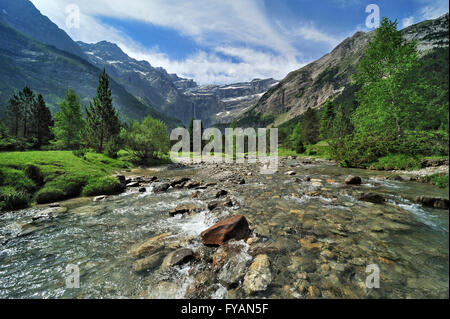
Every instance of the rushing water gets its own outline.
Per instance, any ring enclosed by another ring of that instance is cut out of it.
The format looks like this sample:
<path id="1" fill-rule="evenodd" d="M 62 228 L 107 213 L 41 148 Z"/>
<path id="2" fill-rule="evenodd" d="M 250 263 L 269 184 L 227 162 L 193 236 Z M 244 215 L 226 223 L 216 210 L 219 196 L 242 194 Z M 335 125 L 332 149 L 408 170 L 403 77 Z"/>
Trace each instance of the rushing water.
<path id="1" fill-rule="evenodd" d="M 202 246 L 198 235 L 222 217 L 239 212 L 245 215 L 259 240 L 250 248 L 249 254 L 260 249 L 270 257 L 272 282 L 268 289 L 255 297 L 284 298 L 302 298 L 308 296 L 308 286 L 320 288 L 322 298 L 448 298 L 449 264 L 448 211 L 425 208 L 412 202 L 412 198 L 422 194 L 448 198 L 448 193 L 433 186 L 411 182 L 398 182 L 376 177 L 377 172 L 343 169 L 330 164 L 302 165 L 295 161 L 287 161 L 279 174 L 248 177 L 245 185 L 227 184 L 220 187 L 228 190 L 237 206 L 212 213 L 207 210 L 207 203 L 212 199 L 217 188 L 202 190 L 198 199 L 191 198 L 195 190 L 171 189 L 166 193 L 154 194 L 151 185 L 144 194 L 132 191 L 97 202 L 87 199 L 77 199 L 62 203 L 69 210 L 52 220 L 32 221 L 39 208 L 6 213 L 0 216 L 0 298 L 182 298 L 194 280 L 194 274 L 208 266 L 193 262 L 163 271 L 157 268 L 146 275 L 133 273 L 132 265 L 135 260 L 127 253 L 132 246 L 154 236 L 170 232 L 170 240 L 195 251 Z M 379 289 L 365 289 L 366 266 L 370 264 L 379 264 L 381 280 Z M 249 297 L 238 287 L 226 288 L 217 282 L 210 298 Z M 67 264 L 79 265 L 80 273 L 80 289 L 66 289 Z M 202 208 L 200 213 L 183 216 L 170 217 L 168 211 L 183 203 L 192 203 Z M 388 200 L 383 206 L 357 200 L 358 193 L 371 191 L 382 195 Z M 182 174 L 194 177 L 199 173 L 194 170 L 164 171 L 157 173 L 161 179 Z M 344 178 L 350 174 L 361 176 L 365 184 L 358 187 L 343 186 Z M 297 171 L 297 176 L 288 176 L 283 173 L 288 169 Z M 303 176 L 310 176 L 314 182 L 306 181 Z"/>

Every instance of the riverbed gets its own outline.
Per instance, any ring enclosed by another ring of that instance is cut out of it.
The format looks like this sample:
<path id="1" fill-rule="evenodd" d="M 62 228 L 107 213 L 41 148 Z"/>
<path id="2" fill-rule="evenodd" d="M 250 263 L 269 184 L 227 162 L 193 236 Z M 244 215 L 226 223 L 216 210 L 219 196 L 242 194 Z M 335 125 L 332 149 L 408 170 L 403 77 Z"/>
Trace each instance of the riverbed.
<path id="1" fill-rule="evenodd" d="M 159 181 L 140 185 L 146 189 L 129 188 L 125 193 L 94 202 L 92 198 L 81 198 L 58 203 L 67 210 L 48 219 L 32 219 L 48 207 L 36 207 L 0 215 L 0 298 L 300 298 L 449 298 L 449 222 L 448 211 L 424 207 L 414 202 L 417 196 L 423 195 L 448 199 L 448 192 L 431 185 L 391 178 L 390 173 L 337 167 L 334 163 L 322 160 L 282 158 L 277 174 L 261 175 L 257 164 L 226 164 L 204 163 L 159 169 L 140 169 L 125 174 L 137 176 L 156 176 Z M 250 240 L 233 242 L 238 251 L 229 262 L 239 268 L 236 279 L 231 283 L 225 270 L 212 270 L 211 259 L 219 248 L 203 246 L 200 233 L 222 219 L 237 214 L 244 215 L 252 231 Z M 136 256 L 130 255 L 130 250 L 151 238 L 165 234 L 159 250 L 162 260 L 143 272 L 135 272 Z M 260 255 L 268 256 L 271 281 L 263 291 L 249 293 L 243 289 L 243 282 L 250 265 Z M 180 248 L 190 249 L 196 257 L 185 263 L 170 267 L 162 267 L 164 256 Z M 172 187 L 161 193 L 153 192 L 157 185 L 180 177 L 188 177 L 200 185 L 189 189 Z M 67 265 L 75 265 L 80 269 L 79 288 L 67 288 Z M 379 288 L 367 288 L 367 265 L 376 265 L 380 272 Z M 218 190 L 225 190 L 232 204 L 209 209 L 208 204 L 215 200 Z M 199 208 L 192 212 L 172 216 L 168 213 L 183 203 Z M 378 194 L 383 200 L 382 204 L 361 200 L 363 194 Z M 362 185 L 345 185 L 344 180 L 350 175 L 362 177 Z"/>

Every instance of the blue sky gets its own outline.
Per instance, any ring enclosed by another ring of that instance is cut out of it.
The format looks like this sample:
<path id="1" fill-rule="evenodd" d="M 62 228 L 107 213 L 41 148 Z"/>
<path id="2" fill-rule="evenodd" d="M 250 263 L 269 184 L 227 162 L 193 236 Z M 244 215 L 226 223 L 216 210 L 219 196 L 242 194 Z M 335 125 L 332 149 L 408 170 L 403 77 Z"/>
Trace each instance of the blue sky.
<path id="1" fill-rule="evenodd" d="M 394 1 L 354 0 L 150 0 L 31 0 L 40 11 L 68 33 L 75 40 L 93 43 L 104 40 L 116 43 L 131 57 L 141 60 L 146 60 L 156 67 L 162 66 L 170 73 L 176 73 L 180 76 L 192 78 L 201 84 L 213 83 L 226 84 L 254 79 L 272 77 L 280 80 L 289 73 L 319 58 L 330 51 L 343 40 L 358 31 L 371 31 L 364 25 L 368 14 L 365 7 L 369 4 L 378 4 L 382 16 L 398 20 L 400 28 L 428 19 L 439 17 L 448 11 L 448 2 L 441 0 L 398 0 Z M 68 12 L 66 7 L 70 4 L 76 4 L 80 13 L 79 27 L 67 24 Z"/>

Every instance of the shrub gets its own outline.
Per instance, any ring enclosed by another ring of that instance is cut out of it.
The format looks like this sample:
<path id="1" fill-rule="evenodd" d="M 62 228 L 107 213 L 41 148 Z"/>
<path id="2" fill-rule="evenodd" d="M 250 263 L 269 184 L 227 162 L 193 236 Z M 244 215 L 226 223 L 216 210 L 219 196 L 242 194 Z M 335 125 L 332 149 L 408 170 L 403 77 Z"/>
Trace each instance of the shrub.
<path id="1" fill-rule="evenodd" d="M 30 195 L 24 191 L 17 191 L 14 187 L 8 186 L 0 188 L 0 210 L 12 210 L 24 208 L 28 206 L 30 201 Z"/>
<path id="2" fill-rule="evenodd" d="M 109 195 L 113 195 L 121 193 L 123 191 L 123 187 L 117 179 L 113 177 L 105 176 L 107 177 L 96 178 L 90 179 L 87 184 L 83 189 L 83 195 L 88 196 Z"/>
<path id="3" fill-rule="evenodd" d="M 170 141 L 165 124 L 160 121 L 147 116 L 142 123 L 134 121 L 130 123 L 130 127 L 127 129 L 122 129 L 121 133 L 121 137 L 124 142 L 125 148 L 131 153 L 134 163 L 139 164 L 144 164 L 149 160 L 156 159 L 159 153 L 166 153 L 169 151 Z"/>

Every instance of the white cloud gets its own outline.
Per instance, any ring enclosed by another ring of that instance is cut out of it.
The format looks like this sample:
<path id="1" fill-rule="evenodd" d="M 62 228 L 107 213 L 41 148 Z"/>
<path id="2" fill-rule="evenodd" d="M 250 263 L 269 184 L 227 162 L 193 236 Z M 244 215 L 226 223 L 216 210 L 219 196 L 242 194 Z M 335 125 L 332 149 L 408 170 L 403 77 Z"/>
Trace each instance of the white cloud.
<path id="1" fill-rule="evenodd" d="M 428 20 L 431 19 L 435 19 L 443 15 L 448 12 L 449 12 L 449 5 L 448 0 L 424 0 L 420 2 L 422 2 L 426 4 L 425 6 L 420 9 L 420 14 L 422 19 Z"/>
<path id="2" fill-rule="evenodd" d="M 301 59 L 301 53 L 292 45 L 300 39 L 323 43 L 332 48 L 338 44 L 339 40 L 318 30 L 312 25 L 302 25 L 290 32 L 282 32 L 267 17 L 263 0 L 249 0 L 241 1 L 229 0 L 215 1 L 205 0 L 187 1 L 175 0 L 171 1 L 163 0 L 144 1 L 140 0 L 31 0 L 39 9 L 75 40 L 93 43 L 104 40 L 116 43 L 129 55 L 134 58 L 148 61 L 154 66 L 161 66 L 171 73 L 192 77 L 199 83 L 220 83 L 220 84 L 250 80 L 257 77 L 272 77 L 281 79 L 290 72 L 305 64 Z M 134 20 L 172 29 L 191 39 L 202 49 L 182 60 L 174 60 L 155 48 L 145 48 L 128 35 L 117 29 L 102 23 L 97 17 L 101 16 L 122 19 Z M 80 29 L 70 29 L 66 27 L 66 5 L 75 3 L 80 7 Z M 237 57 L 240 62 L 234 63 L 222 55 Z"/>
<path id="3" fill-rule="evenodd" d="M 411 16 L 410 17 L 402 19 L 402 27 L 405 28 L 406 28 L 412 25 L 413 23 L 414 25 L 414 18 L 415 17 Z"/>

